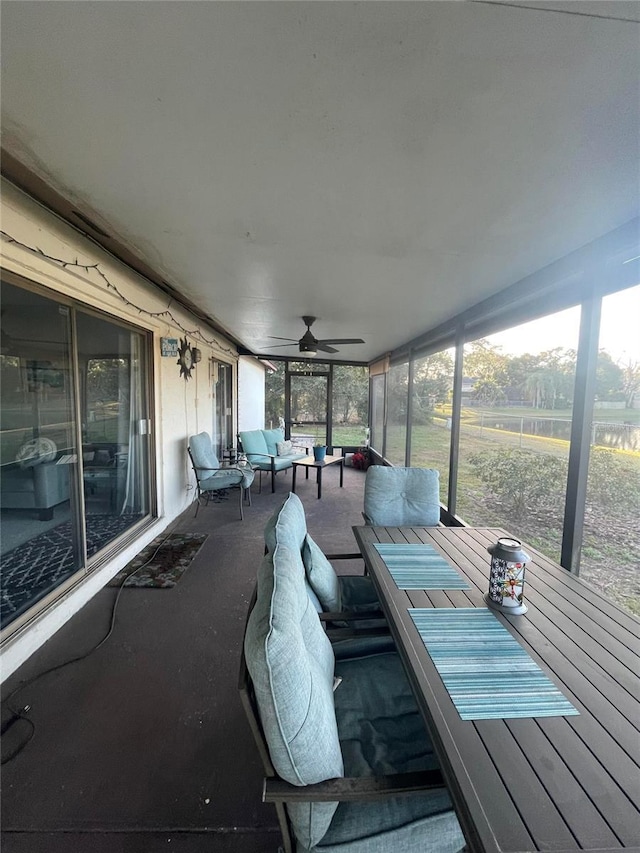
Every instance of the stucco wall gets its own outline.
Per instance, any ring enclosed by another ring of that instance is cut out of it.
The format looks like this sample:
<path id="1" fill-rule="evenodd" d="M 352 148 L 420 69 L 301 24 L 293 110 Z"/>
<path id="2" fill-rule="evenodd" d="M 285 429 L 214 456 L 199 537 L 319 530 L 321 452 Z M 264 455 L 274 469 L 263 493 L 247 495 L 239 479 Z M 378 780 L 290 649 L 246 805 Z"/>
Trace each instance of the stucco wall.
<path id="1" fill-rule="evenodd" d="M 136 542 L 107 564 L 94 571 L 20 633 L 7 639 L 0 650 L 0 677 L 5 678 L 87 602 L 122 567 L 194 500 L 194 482 L 186 451 L 188 436 L 204 429 L 210 431 L 213 421 L 211 383 L 209 374 L 211 357 L 237 365 L 236 347 L 177 306 L 171 305 L 171 318 L 150 316 L 148 312 L 161 312 L 167 309 L 168 299 L 166 295 L 37 204 L 10 184 L 2 182 L 2 231 L 19 243 L 13 243 L 4 236 L 0 245 L 3 268 L 50 289 L 53 294 L 64 294 L 153 333 L 153 401 L 151 414 L 155 436 L 158 519 Z M 175 357 L 161 357 L 160 337 L 185 337 L 180 327 L 190 330 L 200 330 L 202 335 L 187 335 L 189 342 L 202 350 L 202 360 L 196 367 L 189 382 L 182 378 Z M 96 265 L 104 275 L 81 267 Z M 50 258 L 71 262 L 67 268 Z"/>

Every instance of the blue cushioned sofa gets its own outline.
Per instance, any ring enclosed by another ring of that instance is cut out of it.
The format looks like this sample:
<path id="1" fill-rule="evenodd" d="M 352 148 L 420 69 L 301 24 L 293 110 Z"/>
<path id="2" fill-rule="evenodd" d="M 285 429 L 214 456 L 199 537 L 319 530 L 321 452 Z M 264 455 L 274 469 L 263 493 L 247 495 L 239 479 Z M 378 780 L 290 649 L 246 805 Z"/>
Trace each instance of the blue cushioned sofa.
<path id="1" fill-rule="evenodd" d="M 277 805 L 286 853 L 424 853 L 456 853 L 464 849 L 464 840 L 427 733 L 397 652 L 376 650 L 337 660 L 306 588 L 302 552 L 296 543 L 304 538 L 299 502 L 287 500 L 270 532 L 271 546 L 259 568 L 256 591 L 246 626 L 240 684 L 242 698 L 266 771 L 264 800 Z"/>
<path id="2" fill-rule="evenodd" d="M 303 458 L 308 455 L 308 451 L 302 452 L 290 450 L 290 445 L 286 448 L 281 446 L 285 444 L 284 429 L 277 428 L 268 430 L 262 429 L 247 431 L 242 431 L 238 433 L 239 444 L 254 469 L 260 471 L 259 491 L 261 491 L 262 471 L 271 472 L 272 492 L 275 492 L 275 477 L 277 472 L 291 468 L 295 460 Z M 278 453 L 278 445 L 280 445 L 284 453 Z"/>
<path id="3" fill-rule="evenodd" d="M 69 476 L 68 465 L 59 465 L 54 462 L 44 462 L 27 468 L 18 465 L 8 466 L 3 469 L 1 480 L 1 495 L 3 508 L 33 508 L 38 510 L 40 519 L 45 520 L 53 518 L 53 507 L 69 499 Z"/>

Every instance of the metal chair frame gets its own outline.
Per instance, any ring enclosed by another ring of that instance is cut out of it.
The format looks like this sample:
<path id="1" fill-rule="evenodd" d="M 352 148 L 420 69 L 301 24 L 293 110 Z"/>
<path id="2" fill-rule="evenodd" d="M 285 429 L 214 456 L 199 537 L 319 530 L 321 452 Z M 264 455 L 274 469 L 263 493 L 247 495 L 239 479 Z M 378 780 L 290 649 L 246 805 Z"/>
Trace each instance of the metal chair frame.
<path id="1" fill-rule="evenodd" d="M 196 503 L 197 503 L 195 516 L 196 518 L 201 504 L 201 498 L 205 497 L 205 506 L 208 505 L 211 495 L 218 492 L 225 492 L 234 488 L 238 488 L 240 495 L 240 516 L 242 521 L 244 519 L 243 510 L 243 501 L 246 500 L 248 505 L 251 506 L 251 496 L 250 487 L 243 488 L 242 483 L 232 484 L 226 486 L 222 486 L 218 489 L 203 489 L 201 485 L 201 480 L 200 472 L 204 471 L 211 472 L 218 470 L 225 471 L 236 470 L 243 474 L 242 468 L 235 466 L 221 467 L 217 469 L 208 469 L 198 468 L 194 461 L 190 447 L 187 447 L 188 453 L 196 478 L 196 484 L 197 492 Z M 201 478 L 205 481 L 206 477 Z"/>

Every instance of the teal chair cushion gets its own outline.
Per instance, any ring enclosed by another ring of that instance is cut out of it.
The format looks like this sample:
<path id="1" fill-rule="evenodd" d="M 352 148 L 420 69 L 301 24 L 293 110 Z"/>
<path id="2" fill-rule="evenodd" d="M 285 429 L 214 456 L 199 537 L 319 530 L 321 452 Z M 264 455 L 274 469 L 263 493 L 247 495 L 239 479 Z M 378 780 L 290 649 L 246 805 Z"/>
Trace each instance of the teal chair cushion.
<path id="1" fill-rule="evenodd" d="M 264 536 L 267 549 L 270 554 L 274 552 L 277 544 L 281 542 L 300 553 L 307 533 L 306 520 L 303 506 L 299 498 L 293 493 L 289 493 L 287 497 L 271 516 L 265 527 Z"/>
<path id="2" fill-rule="evenodd" d="M 249 470 L 245 472 L 241 472 L 235 469 L 229 470 L 222 469 L 206 479 L 201 479 L 199 485 L 201 491 L 214 491 L 231 487 L 236 485 L 240 485 L 244 488 L 248 488 L 253 482 L 255 475 L 253 471 Z"/>
<path id="3" fill-rule="evenodd" d="M 375 465 L 367 469 L 364 497 L 364 516 L 367 524 L 381 526 L 438 526 L 440 518 L 439 485 L 439 472 L 434 469 L 428 469 L 401 467 L 391 467 Z"/>
<path id="4" fill-rule="evenodd" d="M 226 469 L 220 468 L 220 463 L 214 450 L 210 436 L 206 431 L 190 437 L 189 442 L 189 447 L 198 478 L 200 491 L 214 491 L 224 489 L 236 485 L 246 488 L 250 487 L 255 477 L 254 471 L 248 468 L 241 470 L 234 468 Z"/>
<path id="5" fill-rule="evenodd" d="M 206 432 L 202 432 L 198 434 L 191 436 L 189 440 L 189 445 L 195 466 L 199 469 L 220 469 L 220 463 L 214 451 L 210 435 Z"/>
<path id="6" fill-rule="evenodd" d="M 245 655 L 273 765 L 280 776 L 295 785 L 304 785 L 344 775 L 333 697 L 334 658 L 332 648 L 305 588 L 304 571 L 300 551 L 279 543 L 273 554 L 265 555 L 258 574 L 257 599 L 248 622 L 245 638 Z M 302 849 L 311 850 L 325 834 L 338 803 L 288 803 L 287 808 L 294 832 Z"/>

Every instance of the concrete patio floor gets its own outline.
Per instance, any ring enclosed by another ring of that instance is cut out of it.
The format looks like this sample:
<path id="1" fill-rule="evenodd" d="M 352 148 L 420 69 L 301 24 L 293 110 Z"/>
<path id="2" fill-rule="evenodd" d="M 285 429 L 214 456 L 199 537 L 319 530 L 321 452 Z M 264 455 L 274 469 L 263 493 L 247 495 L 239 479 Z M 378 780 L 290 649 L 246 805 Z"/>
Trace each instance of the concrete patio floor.
<path id="1" fill-rule="evenodd" d="M 274 808 L 261 803 L 262 768 L 238 697 L 237 682 L 241 642 L 248 606 L 262 554 L 264 524 L 291 488 L 291 472 L 278 475 L 275 495 L 265 479 L 261 495 L 255 482 L 252 507 L 245 507 L 245 522 L 240 522 L 236 497 L 201 508 L 196 519 L 193 505 L 171 526 L 171 532 L 207 532 L 209 536 L 178 585 L 172 589 L 125 589 L 120 596 L 113 633 L 101 647 L 83 659 L 44 676 L 15 695 L 14 707 L 30 706 L 29 716 L 35 725 L 34 739 L 2 769 L 2 853 L 194 853 L 275 853 L 281 841 Z M 338 469 L 324 472 L 322 498 L 317 500 L 315 478 L 298 477 L 297 492 L 304 504 L 309 532 L 326 552 L 355 551 L 351 525 L 361 524 L 365 473 L 346 467 L 343 488 L 338 487 Z M 92 649 L 108 631 L 116 588 L 105 588 L 2 686 L 7 697 L 19 682 Z M 28 725 L 18 722 L 6 734 L 6 750 L 28 733 Z M 345 563 L 340 571 L 361 571 L 362 563 Z"/>

